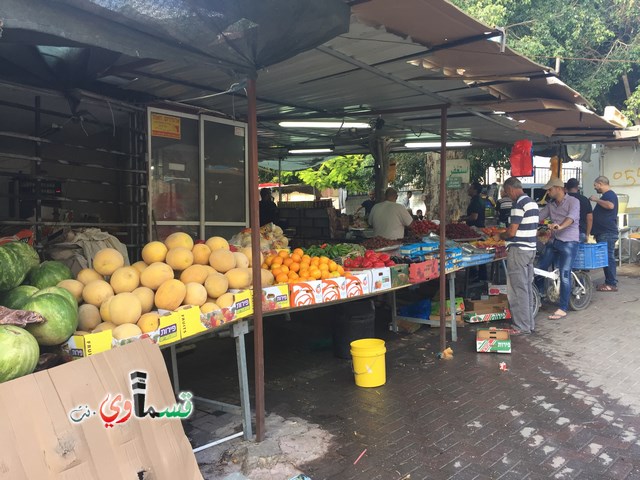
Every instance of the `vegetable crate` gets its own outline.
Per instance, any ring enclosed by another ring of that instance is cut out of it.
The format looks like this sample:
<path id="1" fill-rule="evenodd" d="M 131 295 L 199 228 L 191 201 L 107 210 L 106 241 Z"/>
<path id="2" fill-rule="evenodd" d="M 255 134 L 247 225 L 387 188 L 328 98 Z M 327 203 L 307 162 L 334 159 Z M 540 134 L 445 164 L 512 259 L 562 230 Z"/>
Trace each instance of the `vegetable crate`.
<path id="1" fill-rule="evenodd" d="M 583 270 L 600 268 L 608 266 L 608 260 L 607 243 L 588 244 L 584 243 L 579 243 L 578 250 L 572 266 L 573 269 Z"/>

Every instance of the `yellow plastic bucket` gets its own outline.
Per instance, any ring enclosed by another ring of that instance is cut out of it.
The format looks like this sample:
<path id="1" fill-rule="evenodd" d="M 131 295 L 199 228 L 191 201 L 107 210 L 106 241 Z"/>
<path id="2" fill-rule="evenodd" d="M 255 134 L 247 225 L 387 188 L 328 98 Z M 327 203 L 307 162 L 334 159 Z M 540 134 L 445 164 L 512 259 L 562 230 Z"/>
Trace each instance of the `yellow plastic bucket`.
<path id="1" fill-rule="evenodd" d="M 385 357 L 386 349 L 384 340 L 372 338 L 367 338 L 354 341 L 350 343 L 354 374 L 356 385 L 362 387 L 377 387 L 386 384 L 386 376 Z"/>

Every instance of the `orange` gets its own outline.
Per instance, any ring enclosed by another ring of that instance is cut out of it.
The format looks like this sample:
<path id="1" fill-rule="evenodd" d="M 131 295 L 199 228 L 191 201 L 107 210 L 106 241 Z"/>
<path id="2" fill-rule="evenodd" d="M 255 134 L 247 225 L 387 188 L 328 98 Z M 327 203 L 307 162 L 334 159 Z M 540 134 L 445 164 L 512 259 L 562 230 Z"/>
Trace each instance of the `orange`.
<path id="1" fill-rule="evenodd" d="M 262 264 L 261 267 L 262 269 L 269 270 L 269 264 L 268 266 L 266 262 Z"/>
<path id="2" fill-rule="evenodd" d="M 341 275 L 336 271 L 332 271 L 330 275 L 333 278 L 338 277 Z"/>
<path id="3" fill-rule="evenodd" d="M 311 260 L 311 265 L 316 265 L 316 266 L 320 264 L 320 258 L 318 257 L 313 257 Z"/>
<path id="4" fill-rule="evenodd" d="M 322 275 L 322 273 L 319 269 L 315 269 L 310 271 L 312 278 L 317 279 L 315 280 L 321 279 Z"/>
<path id="5" fill-rule="evenodd" d="M 301 255 L 296 254 L 298 253 L 295 253 L 291 255 L 292 262 L 293 261 L 297 263 L 301 262 L 302 258 Z"/>
<path id="6" fill-rule="evenodd" d="M 273 255 L 269 255 L 265 260 L 265 262 L 269 267 L 272 264 L 275 257 Z"/>
<path id="7" fill-rule="evenodd" d="M 282 273 L 283 273 L 281 269 L 276 267 L 271 270 L 271 274 L 272 273 L 274 277 L 276 277 Z"/>
<path id="8" fill-rule="evenodd" d="M 280 250 L 282 251 L 278 252 L 278 256 L 284 259 L 285 258 L 289 257 L 289 253 L 285 250 Z"/>
<path id="9" fill-rule="evenodd" d="M 331 277 L 331 273 L 328 271 L 322 271 L 321 278 L 323 280 L 327 279 Z"/>
<path id="10" fill-rule="evenodd" d="M 282 273 L 287 274 L 288 274 L 289 271 L 289 267 L 285 265 L 284 265 L 280 267 Z"/>
<path id="11" fill-rule="evenodd" d="M 273 259 L 272 265 L 278 266 L 282 265 L 284 259 L 281 257 L 277 257 Z"/>
<path id="12" fill-rule="evenodd" d="M 290 271 L 296 272 L 300 271 L 301 266 L 300 265 L 299 263 L 292 263 L 289 267 Z"/>
<path id="13" fill-rule="evenodd" d="M 289 266 L 295 261 L 291 258 L 285 258 L 282 265 Z"/>
<path id="14" fill-rule="evenodd" d="M 333 261 L 330 261 L 328 265 L 329 265 L 329 269 L 332 273 L 333 272 L 337 271 L 337 268 L 338 266 L 336 262 L 332 260 Z"/>
<path id="15" fill-rule="evenodd" d="M 289 272 L 288 277 L 291 280 L 295 280 L 299 279 L 299 277 L 297 273 L 293 272 Z"/>
<path id="16" fill-rule="evenodd" d="M 303 249 L 299 248 L 297 248 L 293 250 L 293 254 L 295 254 L 301 257 L 305 254 L 304 253 Z"/>
<path id="17" fill-rule="evenodd" d="M 337 272 L 341 275 L 344 275 L 345 271 L 343 267 L 339 265 L 338 266 Z"/>
<path id="18" fill-rule="evenodd" d="M 331 260 L 329 258 L 325 256 L 321 256 L 320 259 L 320 263 L 325 264 L 329 264 L 327 263 Z"/>
<path id="19" fill-rule="evenodd" d="M 319 265 L 319 269 L 322 271 L 329 271 L 329 267 L 328 264 L 324 263 L 323 263 Z"/>
<path id="20" fill-rule="evenodd" d="M 289 279 L 287 274 L 281 273 L 276 278 L 276 282 L 279 283 L 284 283 L 288 282 Z"/>
<path id="21" fill-rule="evenodd" d="M 310 263 L 311 262 L 311 258 L 310 256 L 305 254 L 305 255 L 302 256 L 302 262 Z"/>

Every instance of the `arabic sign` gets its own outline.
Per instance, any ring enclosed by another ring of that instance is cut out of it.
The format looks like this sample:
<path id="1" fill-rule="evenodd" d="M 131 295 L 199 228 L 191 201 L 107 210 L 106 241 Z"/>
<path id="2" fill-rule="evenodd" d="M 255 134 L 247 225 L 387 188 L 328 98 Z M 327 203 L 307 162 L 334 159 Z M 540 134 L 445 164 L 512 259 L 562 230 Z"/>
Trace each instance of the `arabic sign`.
<path id="1" fill-rule="evenodd" d="M 459 177 L 462 184 L 463 183 L 469 183 L 470 179 L 470 161 L 467 159 L 448 159 L 446 162 L 446 175 L 447 179 L 454 177 Z M 440 171 L 440 167 L 439 162 L 435 162 L 434 168 L 434 172 L 435 178 L 439 178 Z"/>
<path id="2" fill-rule="evenodd" d="M 160 411 L 151 405 L 146 406 L 147 372 L 139 371 L 130 372 L 131 398 L 126 398 L 120 393 L 113 395 L 109 393 L 100 404 L 98 410 L 94 410 L 88 405 L 79 405 L 69 412 L 68 416 L 71 422 L 78 424 L 94 416 L 99 415 L 106 428 L 112 428 L 116 425 L 123 424 L 133 418 L 140 419 L 146 417 L 153 418 L 169 418 L 186 419 L 191 415 L 193 407 L 191 400 L 193 394 L 189 392 L 182 392 L 177 396 L 181 401 Z"/>
<path id="3" fill-rule="evenodd" d="M 447 178 L 446 183 L 446 188 L 449 189 L 460 189 L 462 186 L 462 178 L 458 176 L 451 176 Z"/>
<path id="4" fill-rule="evenodd" d="M 181 139 L 181 121 L 180 117 L 166 115 L 155 113 L 151 113 L 151 135 L 157 137 L 161 137 L 179 140 Z"/>

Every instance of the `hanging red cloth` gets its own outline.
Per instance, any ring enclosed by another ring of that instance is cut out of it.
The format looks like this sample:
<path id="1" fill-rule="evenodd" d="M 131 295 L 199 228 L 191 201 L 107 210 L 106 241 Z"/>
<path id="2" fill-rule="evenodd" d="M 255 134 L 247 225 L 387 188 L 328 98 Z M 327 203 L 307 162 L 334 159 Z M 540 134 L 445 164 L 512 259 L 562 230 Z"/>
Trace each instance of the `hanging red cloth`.
<path id="1" fill-rule="evenodd" d="M 526 140 L 520 140 L 515 142 L 512 148 L 510 156 L 511 168 L 511 175 L 519 177 L 524 176 L 533 176 L 533 151 L 532 149 L 533 145 L 531 141 L 524 139 Z"/>

